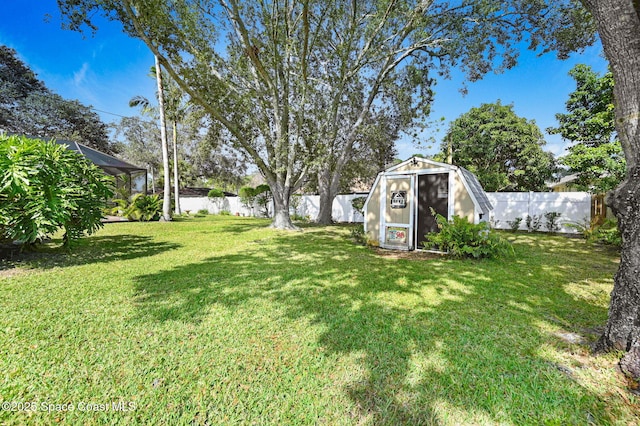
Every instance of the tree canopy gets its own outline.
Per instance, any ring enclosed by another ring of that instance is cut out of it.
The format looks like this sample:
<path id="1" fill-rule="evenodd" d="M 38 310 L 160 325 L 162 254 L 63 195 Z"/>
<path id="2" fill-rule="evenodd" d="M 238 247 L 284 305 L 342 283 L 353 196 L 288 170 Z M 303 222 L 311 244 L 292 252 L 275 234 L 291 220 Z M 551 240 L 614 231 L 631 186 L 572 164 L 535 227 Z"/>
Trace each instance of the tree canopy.
<path id="1" fill-rule="evenodd" d="M 18 58 L 16 51 L 5 46 L 0 46 L 0 129 L 10 133 L 22 134 L 47 139 L 56 138 L 73 140 L 112 155 L 115 147 L 110 144 L 108 139 L 107 126 L 100 120 L 99 116 L 88 107 L 75 100 L 67 100 L 47 89 L 45 85 L 27 65 Z"/>
<path id="2" fill-rule="evenodd" d="M 613 93 L 614 83 L 611 71 L 600 77 L 590 66 L 583 64 L 578 64 L 568 73 L 576 81 L 576 89 L 570 94 L 566 104 L 567 113 L 555 114 L 560 126 L 555 128 L 551 127 L 547 130 L 553 134 L 560 134 L 564 139 L 574 142 L 581 142 L 590 146 L 611 142 L 615 134 L 614 109 L 614 100 Z"/>
<path id="3" fill-rule="evenodd" d="M 483 104 L 479 107 L 473 108 L 452 122 L 441 148 L 440 159 L 446 158 L 450 150 L 453 164 L 467 168 L 477 176 L 486 191 L 541 191 L 546 189 L 546 181 L 550 179 L 555 170 L 555 162 L 552 154 L 543 150 L 545 143 L 542 133 L 534 121 L 517 116 L 510 105 L 502 105 L 500 101 L 490 104 Z"/>
<path id="4" fill-rule="evenodd" d="M 619 184 L 624 176 L 626 168 L 622 147 L 616 137 L 613 88 L 614 89 L 613 75 L 610 71 L 600 76 L 587 65 L 578 64 L 568 73 L 576 80 L 576 90 L 571 93 L 566 103 L 567 112 L 555 114 L 560 126 L 546 130 L 553 134 L 559 134 L 573 144 L 568 148 L 569 153 L 560 159 L 561 163 L 569 167 L 569 172 L 578 174 L 576 185 L 578 189 L 593 190 L 604 192 L 611 190 Z"/>
<path id="5" fill-rule="evenodd" d="M 399 0 L 336 2 L 315 1 L 269 2 L 226 0 L 185 0 L 142 2 L 130 0 L 60 0 L 59 4 L 70 29 L 81 29 L 85 25 L 97 30 L 91 20 L 97 10 L 121 22 L 127 33 L 144 41 L 179 85 L 217 121 L 223 125 L 231 140 L 255 162 L 271 187 L 275 206 L 274 227 L 293 227 L 288 216 L 288 200 L 293 190 L 306 181 L 309 174 L 316 173 L 326 208 L 339 185 L 341 174 L 372 110 L 395 117 L 407 128 L 427 114 L 432 95 L 430 87 L 436 75 L 447 75 L 451 67 L 460 67 L 473 82 L 490 70 L 508 68 L 516 64 L 518 43 L 527 38 L 532 49 L 544 45 L 566 55 L 570 39 L 572 48 L 593 42 L 592 24 L 572 0 L 554 2 L 481 0 L 466 2 Z"/>

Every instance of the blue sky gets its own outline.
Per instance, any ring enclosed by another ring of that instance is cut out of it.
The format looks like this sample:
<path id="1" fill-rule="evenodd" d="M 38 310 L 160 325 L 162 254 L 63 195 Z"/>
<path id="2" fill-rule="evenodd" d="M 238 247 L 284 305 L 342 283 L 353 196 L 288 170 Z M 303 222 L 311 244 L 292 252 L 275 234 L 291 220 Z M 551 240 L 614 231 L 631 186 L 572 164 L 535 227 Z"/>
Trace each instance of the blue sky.
<path id="1" fill-rule="evenodd" d="M 93 106 L 105 122 L 117 121 L 118 117 L 104 112 L 122 115 L 136 115 L 137 111 L 128 106 L 128 100 L 137 95 L 153 98 L 155 91 L 155 81 L 147 76 L 153 63 L 153 56 L 142 42 L 128 37 L 122 32 L 118 23 L 104 21 L 99 23 L 99 31 L 93 36 L 61 29 L 59 13 L 55 0 L 6 0 L 0 10 L 0 43 L 17 50 L 21 59 L 31 67 L 51 90 L 68 99 L 77 99 L 84 104 Z M 503 104 L 513 104 L 517 114 L 528 119 L 534 119 L 543 132 L 547 127 L 556 125 L 555 114 L 563 111 L 566 100 L 575 87 L 575 82 L 567 74 L 576 63 L 586 63 L 602 74 L 606 69 L 606 62 L 601 56 L 601 47 L 597 45 L 580 54 L 575 54 L 567 61 L 558 61 L 552 53 L 538 58 L 534 52 L 523 51 L 518 66 L 502 74 L 489 74 L 482 81 L 468 84 L 468 93 L 465 97 L 459 92 L 465 78 L 459 73 L 454 72 L 451 80 L 439 80 L 435 88 L 436 93 L 431 119 L 445 117 L 444 123 L 439 130 L 427 130 L 424 137 L 431 136 L 437 141 L 429 149 L 417 147 L 407 139 L 398 141 L 399 156 L 404 159 L 415 153 L 429 154 L 435 152 L 450 122 L 473 107 L 500 99 Z M 546 149 L 559 156 L 567 146 L 559 136 L 545 134 Z"/>

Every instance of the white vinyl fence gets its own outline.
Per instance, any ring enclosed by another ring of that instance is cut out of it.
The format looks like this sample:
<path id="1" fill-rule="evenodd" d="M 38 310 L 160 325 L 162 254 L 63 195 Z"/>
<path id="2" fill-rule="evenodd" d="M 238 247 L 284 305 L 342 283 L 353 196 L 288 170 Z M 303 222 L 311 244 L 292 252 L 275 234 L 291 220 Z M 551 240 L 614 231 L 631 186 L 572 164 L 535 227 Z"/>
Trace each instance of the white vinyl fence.
<path id="1" fill-rule="evenodd" d="M 513 221 L 518 217 L 522 218 L 519 229 L 527 230 L 526 221 L 528 216 L 540 218 L 541 224 L 539 231 L 547 232 L 545 213 L 552 212 L 561 213 L 557 221 L 560 226 L 560 232 L 569 233 L 577 232 L 574 228 L 566 227 L 566 223 L 580 223 L 591 220 L 591 194 L 584 192 L 504 192 L 500 193 L 486 193 L 494 208 L 492 224 L 496 229 L 510 229 L 509 221 Z"/>
<path id="2" fill-rule="evenodd" d="M 560 232 L 574 233 L 575 229 L 566 226 L 567 223 L 581 222 L 591 219 L 591 194 L 584 192 L 507 192 L 503 193 L 486 193 L 494 208 L 492 223 L 495 228 L 502 229 L 510 229 L 509 222 L 518 217 L 522 218 L 520 229 L 526 230 L 526 220 L 528 216 L 541 218 L 541 225 L 539 231 L 547 231 L 544 214 L 548 212 L 556 212 L 561 213 L 557 221 L 561 225 Z M 241 202 L 239 197 L 228 197 L 213 201 L 206 197 L 181 197 L 180 202 L 183 211 L 189 210 L 191 215 L 200 210 L 206 210 L 212 214 L 217 214 L 224 209 L 233 215 L 246 216 L 260 216 L 260 207 L 256 206 L 252 209 L 246 208 Z M 366 197 L 366 193 L 338 195 L 334 200 L 332 208 L 333 221 L 362 223 L 364 219 L 362 213 L 352 208 L 351 200 L 357 197 Z M 319 211 L 319 195 L 302 195 L 296 209 L 291 208 L 290 213 L 306 217 L 312 221 L 317 218 Z M 273 213 L 273 205 L 269 211 Z"/>
<path id="3" fill-rule="evenodd" d="M 206 210 L 211 214 L 218 214 L 224 210 L 229 211 L 231 215 L 248 216 L 261 216 L 261 207 L 255 205 L 253 209 L 249 209 L 242 204 L 239 197 L 228 197 L 217 199 L 210 199 L 206 197 L 181 197 L 180 202 L 181 210 L 184 212 L 189 211 L 190 214 L 194 214 L 201 210 Z M 333 203 L 332 213 L 332 217 L 335 222 L 358 222 L 362 223 L 364 220 L 362 213 L 352 208 L 351 200 L 357 197 L 366 197 L 368 194 L 345 194 L 336 196 Z M 307 218 L 312 221 L 316 219 L 319 213 L 319 203 L 320 197 L 317 195 L 303 195 L 299 197 L 299 203 L 297 208 L 290 207 L 290 213 L 299 215 Z M 273 212 L 273 204 L 268 211 Z"/>
<path id="4" fill-rule="evenodd" d="M 356 210 L 352 207 L 351 200 L 358 197 L 367 197 L 366 193 L 346 194 L 337 195 L 332 204 L 332 217 L 335 222 L 347 222 L 364 223 L 364 218 L 362 212 Z M 299 205 L 296 210 L 299 215 L 307 217 L 311 220 L 315 220 L 318 216 L 319 212 L 319 205 L 320 197 L 317 195 L 302 195 L 300 201 Z"/>
<path id="5" fill-rule="evenodd" d="M 218 214 L 224 210 L 229 211 L 232 215 L 249 216 L 255 215 L 259 209 L 257 205 L 253 212 L 243 206 L 239 197 L 228 197 L 212 199 L 205 197 L 180 197 L 180 207 L 183 212 L 189 211 L 189 214 L 194 214 L 201 210 L 206 210 L 211 214 Z"/>

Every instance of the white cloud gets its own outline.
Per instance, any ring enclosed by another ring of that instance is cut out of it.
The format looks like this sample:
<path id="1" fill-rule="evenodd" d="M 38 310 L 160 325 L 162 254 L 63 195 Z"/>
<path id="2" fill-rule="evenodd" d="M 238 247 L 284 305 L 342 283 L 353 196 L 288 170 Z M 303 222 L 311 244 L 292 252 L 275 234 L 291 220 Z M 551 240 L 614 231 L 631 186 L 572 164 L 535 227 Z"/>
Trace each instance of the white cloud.
<path id="1" fill-rule="evenodd" d="M 89 65 L 86 61 L 80 69 L 74 73 L 73 81 L 76 86 L 79 86 L 85 82 L 86 76 L 89 69 Z"/>

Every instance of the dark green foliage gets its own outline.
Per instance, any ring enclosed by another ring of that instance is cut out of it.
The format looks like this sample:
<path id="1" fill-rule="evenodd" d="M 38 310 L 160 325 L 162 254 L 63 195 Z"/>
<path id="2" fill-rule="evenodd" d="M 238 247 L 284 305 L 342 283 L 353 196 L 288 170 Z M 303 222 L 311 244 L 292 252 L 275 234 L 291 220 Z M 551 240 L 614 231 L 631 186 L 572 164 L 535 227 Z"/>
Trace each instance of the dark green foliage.
<path id="1" fill-rule="evenodd" d="M 526 225 L 528 232 L 537 232 L 540 228 L 542 224 L 541 220 L 543 216 L 539 215 L 528 215 L 526 219 Z"/>
<path id="2" fill-rule="evenodd" d="M 549 232 L 557 232 L 560 230 L 560 226 L 558 222 L 559 217 L 560 219 L 561 213 L 559 212 L 546 212 L 544 215 L 546 221 L 545 224 L 546 227 Z"/>
<path id="3" fill-rule="evenodd" d="M 309 222 L 309 218 L 308 216 L 304 216 L 300 214 L 296 213 L 292 213 L 291 216 L 292 221 L 298 222 L 302 222 L 306 223 Z"/>
<path id="4" fill-rule="evenodd" d="M 138 220 L 143 221 L 147 221 L 158 220 L 160 216 L 162 209 L 162 200 L 156 195 L 149 195 L 137 194 L 133 197 L 132 202 L 136 208 L 138 216 Z"/>
<path id="5" fill-rule="evenodd" d="M 577 189 L 605 192 L 615 188 L 625 176 L 626 163 L 620 142 L 616 139 L 614 101 L 614 82 L 612 72 L 607 72 L 601 77 L 587 65 L 578 64 L 568 73 L 576 82 L 576 90 L 570 94 L 566 104 L 567 113 L 555 114 L 560 126 L 556 128 L 548 128 L 547 131 L 552 134 L 559 134 L 566 140 L 573 142 L 568 154 L 559 160 L 569 168 L 570 172 L 579 174 L 575 184 Z"/>
<path id="6" fill-rule="evenodd" d="M 426 234 L 426 247 L 433 246 L 439 250 L 449 253 L 451 256 L 459 258 L 467 257 L 478 258 L 487 258 L 503 256 L 513 252 L 511 244 L 492 230 L 487 222 L 483 222 L 476 224 L 470 223 L 467 218 L 462 218 L 456 215 L 450 222 L 443 215 L 436 214 L 436 220 L 439 228 L 439 232 Z"/>
<path id="7" fill-rule="evenodd" d="M 590 66 L 583 64 L 578 64 L 570 70 L 569 74 L 576 82 L 576 90 L 569 94 L 569 98 L 566 103 L 567 113 L 561 113 L 555 114 L 559 124 L 557 128 L 550 127 L 546 130 L 552 134 L 559 134 L 566 140 L 585 143 L 591 147 L 603 143 L 610 142 L 615 135 L 615 123 L 613 86 L 614 87 L 613 75 L 610 71 L 601 77 Z"/>
<path id="8" fill-rule="evenodd" d="M 360 212 L 363 212 L 364 204 L 366 200 L 366 197 L 356 197 L 351 200 L 351 204 L 354 209 Z"/>
<path id="9" fill-rule="evenodd" d="M 0 238 L 32 245 L 62 228 L 65 232 L 63 240 L 66 247 L 85 234 L 91 234 L 101 227 L 101 218 L 108 198 L 112 196 L 112 179 L 95 166 L 87 161 L 79 154 L 55 143 L 29 139 L 24 137 L 0 135 Z"/>
<path id="10" fill-rule="evenodd" d="M 125 217 L 129 220 L 134 221 L 150 221 L 159 219 L 162 208 L 162 200 L 156 195 L 135 194 L 130 201 L 124 198 L 114 199 L 116 206 L 111 209 L 111 213 L 120 216 Z"/>
<path id="11" fill-rule="evenodd" d="M 508 225 L 509 224 L 511 231 L 515 232 L 515 231 L 519 230 L 521 222 L 522 222 L 523 218 L 521 217 L 517 217 L 512 221 L 507 221 Z"/>
<path id="12" fill-rule="evenodd" d="M 606 192 L 613 189 L 621 182 L 625 175 L 626 169 L 626 162 L 620 142 L 616 141 L 604 143 L 597 146 L 591 146 L 581 143 L 576 144 L 568 149 L 569 153 L 560 159 L 563 164 L 569 167 L 569 171 L 579 175 L 573 184 L 576 190 L 580 190 L 600 192 Z"/>
<path id="13" fill-rule="evenodd" d="M 225 197 L 224 193 L 221 189 L 213 188 L 208 193 L 208 198 L 223 198 Z"/>
<path id="14" fill-rule="evenodd" d="M 109 154 L 113 154 L 115 149 L 109 142 L 106 126 L 92 109 L 75 100 L 66 100 L 59 95 L 50 91 L 37 77 L 18 57 L 16 51 L 5 46 L 0 46 L 0 128 L 9 132 L 43 138 L 49 138 L 70 139 Z"/>
<path id="15" fill-rule="evenodd" d="M 586 219 L 584 221 L 580 222 L 566 224 L 566 226 L 574 229 L 580 233 L 588 242 L 612 245 L 618 247 L 622 245 L 622 240 L 620 232 L 617 226 L 617 221 L 612 219 L 607 219 L 602 223 L 598 223 L 598 219 L 595 219 L 590 222 Z"/>
<path id="16" fill-rule="evenodd" d="M 205 216 L 209 214 L 209 211 L 206 209 L 201 209 L 197 211 L 198 216 L 199 215 L 201 215 Z"/>
<path id="17" fill-rule="evenodd" d="M 256 187 L 255 190 L 256 195 L 271 191 L 269 185 L 265 184 L 261 184 Z"/>
<path id="18" fill-rule="evenodd" d="M 441 149 L 441 155 L 445 157 L 451 150 L 453 164 L 464 167 L 476 175 L 486 191 L 538 191 L 546 189 L 546 181 L 551 178 L 555 169 L 555 162 L 551 153 L 543 150 L 545 143 L 542 133 L 535 122 L 516 115 L 512 105 L 502 105 L 498 100 L 496 103 L 484 104 L 467 112 L 452 122 L 449 130 Z"/>
<path id="19" fill-rule="evenodd" d="M 616 220 L 607 219 L 603 224 L 597 227 L 594 231 L 594 241 L 605 244 L 621 247 L 622 243 L 622 239 L 620 231 L 618 228 Z"/>

